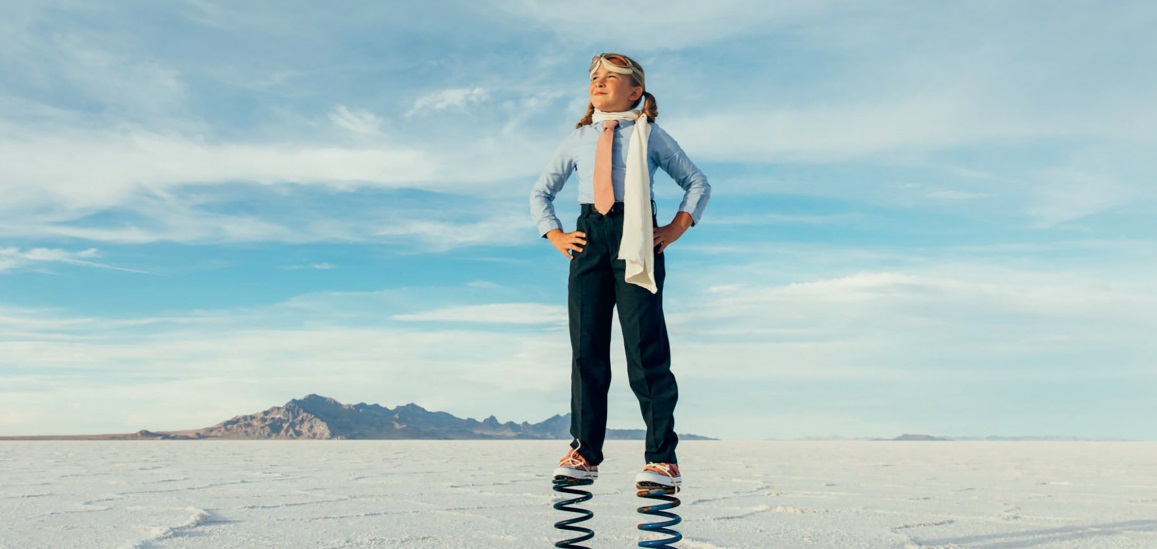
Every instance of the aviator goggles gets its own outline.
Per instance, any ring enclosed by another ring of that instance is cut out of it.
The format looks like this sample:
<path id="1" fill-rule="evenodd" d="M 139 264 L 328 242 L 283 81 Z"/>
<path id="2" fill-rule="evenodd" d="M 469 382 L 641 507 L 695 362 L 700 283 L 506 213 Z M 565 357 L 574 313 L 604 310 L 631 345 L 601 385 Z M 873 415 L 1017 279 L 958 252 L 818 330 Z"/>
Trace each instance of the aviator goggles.
<path id="1" fill-rule="evenodd" d="M 643 69 L 627 56 L 613 53 L 602 53 L 593 57 L 589 71 L 592 77 L 600 65 L 604 67 L 610 72 L 620 74 L 631 75 L 639 85 L 645 89 L 645 75 Z"/>

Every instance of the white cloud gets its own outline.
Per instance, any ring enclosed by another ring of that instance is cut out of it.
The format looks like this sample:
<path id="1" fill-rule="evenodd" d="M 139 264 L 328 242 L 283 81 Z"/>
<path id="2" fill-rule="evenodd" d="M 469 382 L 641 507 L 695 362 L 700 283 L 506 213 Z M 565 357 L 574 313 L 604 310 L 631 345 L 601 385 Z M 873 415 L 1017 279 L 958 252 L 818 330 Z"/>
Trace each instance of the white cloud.
<path id="1" fill-rule="evenodd" d="M 10 167 L 0 179 L 0 189 L 16 191 L 18 197 L 30 195 L 29 187 L 39 188 L 55 200 L 80 207 L 101 208 L 117 204 L 136 188 L 162 189 L 166 186 L 244 181 L 261 183 L 304 182 L 338 185 L 345 183 L 372 183 L 387 186 L 402 186 L 433 179 L 436 163 L 423 151 L 408 147 L 345 148 L 325 145 L 209 143 L 183 137 L 140 131 L 123 133 L 95 132 L 69 135 L 31 136 L 21 141 L 5 140 L 0 149 L 0 162 Z M 9 202 L 9 207 L 26 206 Z"/>
<path id="2" fill-rule="evenodd" d="M 315 263 L 303 265 L 299 265 L 284 267 L 285 270 L 332 270 L 337 268 L 337 266 L 327 262 L 320 263 Z"/>
<path id="3" fill-rule="evenodd" d="M 4 95 L 24 93 L 39 100 L 49 97 L 66 105 L 66 109 L 81 112 L 100 113 L 121 122 L 128 120 L 175 123 L 185 116 L 190 91 L 179 67 L 170 64 L 154 51 L 131 48 L 124 36 L 104 33 L 80 26 L 59 26 L 58 10 L 69 9 L 78 18 L 102 19 L 109 15 L 103 8 L 21 5 L 21 13 L 12 13 L 6 9 L 5 24 L 0 28 L 7 44 L 0 56 L 0 67 L 10 74 L 20 75 L 21 87 L 7 89 Z M 21 118 L 30 113 L 16 111 L 11 114 Z"/>
<path id="4" fill-rule="evenodd" d="M 73 251 L 51 248 L 36 248 L 24 249 L 11 247 L 0 248 L 0 273 L 38 267 L 55 263 L 94 268 L 109 269 L 130 272 L 143 273 L 144 271 L 114 266 L 94 261 L 100 255 L 97 249 L 91 248 L 79 251 Z"/>
<path id="5" fill-rule="evenodd" d="M 471 87 L 467 88 L 453 88 L 430 93 L 416 99 L 408 114 L 409 116 L 426 114 L 430 111 L 437 111 L 453 109 L 462 109 L 472 104 L 482 102 L 489 98 L 489 94 L 485 89 L 478 87 Z"/>
<path id="6" fill-rule="evenodd" d="M 969 192 L 952 189 L 929 190 L 925 195 L 933 198 L 947 200 L 972 200 L 986 198 L 992 196 L 987 193 L 983 193 Z"/>
<path id="7" fill-rule="evenodd" d="M 709 220 L 712 225 L 838 225 L 848 224 L 862 218 L 862 216 L 854 214 L 806 215 L 797 215 L 766 213 L 768 214 L 744 215 L 728 215 L 714 216 Z"/>
<path id="8" fill-rule="evenodd" d="M 443 322 L 458 322 L 488 324 L 518 324 L 537 325 L 566 324 L 566 308 L 533 303 L 504 303 L 483 305 L 445 308 L 409 314 L 395 315 L 393 319 L 406 321 Z"/>
<path id="9" fill-rule="evenodd" d="M 504 245 L 525 242 L 529 233 L 527 215 L 500 212 L 480 220 L 472 221 L 417 219 L 411 218 L 400 220 L 372 233 L 374 237 L 390 239 L 402 238 L 419 242 L 424 250 L 431 251 L 443 251 L 466 246 L 479 245 Z"/>
<path id="10" fill-rule="evenodd" d="M 1027 213 L 1037 219 L 1039 226 L 1047 227 L 1080 218 L 1086 215 L 1100 212 L 1106 208 L 1122 203 L 1123 196 L 1112 197 L 1106 195 L 1105 191 L 1110 181 L 1101 174 L 1070 174 L 1056 175 L 1035 189 L 1035 202 L 1029 208 Z"/>
<path id="11" fill-rule="evenodd" d="M 186 88 L 178 71 L 151 60 L 124 60 L 113 54 L 93 49 L 91 44 L 71 42 L 67 37 L 61 47 L 67 58 L 62 65 L 70 68 L 64 73 L 73 89 L 81 89 L 91 98 L 129 113 L 139 113 L 143 115 L 168 115 L 176 109 L 183 107 L 187 95 Z"/>
<path id="12" fill-rule="evenodd" d="M 764 168 L 778 163 L 879 165 L 950 162 L 936 157 L 952 150 L 1117 139 L 1139 150 L 1152 150 L 1152 82 L 1143 67 L 1147 53 L 1125 60 L 1113 78 L 1085 79 L 1081 69 L 1113 65 L 1103 62 L 1115 53 L 1072 23 L 1066 9 L 1046 14 L 1040 25 L 1025 29 L 1015 23 L 1018 12 L 988 30 L 988 17 L 997 9 L 985 6 L 978 10 L 894 6 L 883 9 L 852 9 L 827 3 L 776 7 L 750 1 L 719 2 L 707 8 L 691 2 L 665 4 L 638 24 L 664 32 L 638 34 L 649 38 L 637 44 L 677 107 L 662 119 L 698 163 L 719 162 Z M 422 92 L 401 83 L 384 89 L 399 100 L 375 104 L 370 97 L 342 97 L 319 108 L 331 109 L 322 123 L 344 131 L 314 136 L 317 105 L 296 112 L 279 105 L 277 114 L 259 117 L 260 130 L 225 132 L 226 140 L 197 113 L 185 111 L 205 91 L 237 91 L 239 85 L 213 72 L 217 88 L 207 90 L 187 85 L 185 75 L 199 68 L 180 59 L 152 58 L 108 37 L 58 39 L 46 65 L 77 72 L 74 81 L 92 97 L 125 97 L 125 105 L 144 101 L 122 90 L 125 81 L 146 82 L 139 94 L 157 98 L 141 111 L 67 116 L 68 106 L 34 102 L 32 96 L 0 98 L 1 112 L 13 113 L 0 123 L 0 163 L 12 167 L 0 175 L 1 211 L 17 225 L 37 227 L 35 233 L 144 243 L 159 237 L 140 227 L 65 227 L 59 220 L 127 207 L 141 193 L 203 184 L 229 185 L 235 181 L 335 186 L 372 186 L 479 195 L 479 183 L 533 177 L 563 133 L 550 126 L 565 117 L 556 110 L 569 97 L 582 104 L 581 90 L 563 93 L 556 75 L 572 72 L 574 34 L 596 42 L 604 40 L 561 23 L 591 8 L 538 2 L 497 2 L 497 9 L 521 25 L 529 21 L 565 37 L 537 49 L 526 60 L 535 79 L 520 88 L 480 69 L 463 72 L 472 86 L 447 87 L 435 77 Z M 1037 175 L 1052 170 L 1103 178 L 1122 189 L 1097 193 L 1081 207 L 1091 185 L 1078 192 L 1050 189 L 1047 174 L 1030 180 L 982 158 L 961 169 L 1000 175 L 984 189 L 935 188 L 926 196 L 934 202 L 994 197 L 984 208 L 1017 203 L 1024 213 L 1044 227 L 1108 209 L 1136 197 L 1153 162 L 1131 157 L 1125 174 L 1107 168 L 1035 166 Z M 503 108 L 477 109 L 478 119 L 429 126 L 390 140 L 381 133 L 388 118 L 437 111 L 459 111 L 500 97 Z M 268 18 L 276 29 L 269 39 L 282 39 L 292 33 L 294 13 L 223 13 L 219 6 L 212 10 L 232 25 Z M 286 230 L 270 220 L 249 220 L 241 232 L 255 238 L 285 239 Z M 298 74 L 306 84 L 311 68 L 280 59 L 273 65 L 250 60 L 261 74 Z M 863 197 L 861 181 L 837 187 L 812 182 L 791 189 Z M 814 69 L 799 71 L 780 59 L 818 60 Z M 21 48 L 37 48 L 44 44 L 27 31 L 21 33 Z M 391 227 L 390 231 L 436 233 L 440 227 Z M 298 101 L 287 89 L 262 90 L 280 100 Z M 1126 14 L 1096 14 L 1110 29 Z M 704 82 L 727 82 L 726 101 Z M 11 65 L 17 74 L 48 74 L 18 63 Z M 51 212 L 56 220 L 29 219 L 29 212 Z M 979 43 L 964 38 L 984 27 L 986 40 Z M 680 46 L 652 40 L 651 35 L 677 37 Z M 16 123 L 32 108 L 37 123 Z M 729 186 L 732 193 L 753 192 L 753 187 Z M 349 68 L 372 75 L 380 66 Z M 1025 45 L 1052 44 L 1056 53 Z M 346 133 L 370 139 L 348 143 Z M 701 44 L 702 51 L 687 49 L 686 44 Z"/>
<path id="13" fill-rule="evenodd" d="M 383 120 L 369 111 L 363 110 L 352 111 L 344 105 L 338 105 L 335 109 L 329 116 L 330 120 L 336 125 L 353 133 L 363 135 L 380 135 Z"/>
<path id="14" fill-rule="evenodd" d="M 756 32 L 766 32 L 801 23 L 825 12 L 829 3 L 820 1 L 792 4 L 770 4 L 756 0 L 718 0 L 707 4 L 690 0 L 667 1 L 649 0 L 633 3 L 629 9 L 635 15 L 622 24 L 576 25 L 574 21 L 588 21 L 592 15 L 605 9 L 605 4 L 588 1 L 561 3 L 538 0 L 511 0 L 498 2 L 496 6 L 512 18 L 529 21 L 531 25 L 552 30 L 561 36 L 561 40 L 575 48 L 612 44 L 628 53 L 640 51 L 649 52 L 688 48 L 726 38 L 735 39 Z"/>
<path id="15" fill-rule="evenodd" d="M 525 226 L 524 215 L 515 222 L 502 212 L 502 219 L 465 221 L 463 225 L 434 218 L 398 215 L 370 220 L 372 211 L 334 217 L 324 210 L 302 209 L 303 216 L 287 224 L 272 215 L 230 214 L 204 208 L 202 193 L 185 189 L 218 187 L 213 200 L 222 201 L 240 184 L 290 185 L 277 193 L 283 201 L 294 195 L 298 186 L 316 186 L 332 190 L 368 188 L 412 189 L 470 195 L 494 194 L 500 180 L 521 174 L 528 180 L 541 161 L 524 156 L 513 166 L 500 155 L 489 154 L 490 144 L 431 150 L 385 144 L 372 147 L 347 147 L 285 143 L 209 143 L 184 137 L 142 132 L 72 132 L 0 141 L 0 164 L 7 166 L 0 176 L 0 191 L 7 197 L 0 205 L 0 235 L 24 238 L 79 238 L 110 242 L 199 241 L 312 241 L 323 239 L 407 238 L 431 242 L 439 249 L 483 243 L 497 234 L 507 241 L 517 232 L 511 228 Z M 116 211 L 124 221 L 74 223 L 95 213 Z"/>
<path id="16" fill-rule="evenodd" d="M 214 185 L 172 185 L 169 189 L 127 189 L 117 203 L 100 209 L 90 204 L 46 204 L 50 196 L 26 197 L 23 209 L 14 208 L 0 224 L 0 238 L 79 239 L 100 242 L 133 244 L 159 242 L 204 243 L 243 242 L 277 242 L 300 243 L 320 242 L 387 243 L 425 252 L 440 252 L 456 248 L 484 245 L 503 246 L 527 241 L 534 231 L 527 220 L 524 201 L 495 203 L 484 197 L 472 200 L 444 197 L 443 209 L 414 208 L 411 201 L 397 201 L 394 196 L 359 187 L 352 189 L 311 189 L 306 185 L 288 185 L 284 188 L 253 184 L 229 184 L 224 182 Z M 103 208 L 117 213 L 94 222 L 88 215 Z M 448 205 L 460 201 L 470 205 L 471 211 L 462 213 Z M 94 201 L 112 200 L 107 196 L 95 196 Z"/>
<path id="17" fill-rule="evenodd" d="M 314 392 L 353 402 L 419 402 L 458 414 L 536 420 L 565 410 L 570 354 L 563 307 L 534 302 L 465 304 L 453 297 L 432 308 L 427 295 L 402 290 L 384 293 L 312 294 L 274 306 L 123 320 L 72 316 L 60 312 L 0 307 L 0 355 L 13 370 L 0 375 L 0 385 L 15 397 L 46 391 L 100 411 L 102 395 L 123 393 L 139 408 L 160 399 L 175 405 L 144 423 L 126 410 L 104 415 L 99 430 L 125 431 L 203 426 L 242 413 Z M 728 423 L 731 391 L 703 389 L 721 384 L 749 391 L 772 391 L 783 384 L 854 385 L 856 394 L 885 392 L 899 384 L 930 394 L 949 384 L 1008 388 L 1031 384 L 1150 383 L 1157 299 L 1146 274 L 1108 281 L 1097 273 L 1027 271 L 989 265 L 955 263 L 908 270 L 870 271 L 772 284 L 763 282 L 769 266 L 752 263 L 744 277 L 737 271 L 700 273 L 726 279 L 725 284 L 668 300 L 668 318 L 678 374 L 695 409 L 694 430 L 735 436 L 747 429 L 710 429 Z M 633 418 L 633 398 L 620 382 L 612 400 L 618 418 Z M 32 420 L 35 426 L 70 425 L 48 402 L 27 411 L 52 417 Z M 774 399 L 749 406 L 750 417 L 772 417 L 780 405 Z M 208 390 L 222 400 L 209 411 L 194 394 Z M 978 413 L 982 423 L 1001 419 Z M 5 428 L 42 432 L 24 425 Z M 618 341 L 612 356 L 622 357 Z"/>
<path id="18" fill-rule="evenodd" d="M 786 162 L 833 163 L 851 160 L 863 160 L 880 153 L 923 153 L 977 144 L 1027 140 L 1052 135 L 1056 130 L 1049 125 L 998 115 L 973 99 L 952 90 L 938 96 L 926 94 L 899 99 L 887 98 L 869 102 L 862 101 L 775 107 L 745 105 L 741 108 L 726 107 L 673 123 L 671 131 L 695 157 L 718 161 L 768 163 Z"/>
<path id="19" fill-rule="evenodd" d="M 820 2 L 778 7 L 751 1 L 642 3 L 626 35 L 620 26 L 574 26 L 594 5 L 513 0 L 424 10 L 453 12 L 457 25 L 392 9 L 366 10 L 354 25 L 323 10 L 280 10 L 201 4 L 213 33 L 237 40 L 191 57 L 172 56 L 129 31 L 138 20 L 118 8 L 76 6 L 72 20 L 50 21 L 51 9 L 24 3 L 11 9 L 36 16 L 0 18 L 0 71 L 21 81 L 0 93 L 0 234 L 0 273 L 72 265 L 116 269 L 94 249 L 65 250 L 64 238 L 123 243 L 326 242 L 402 244 L 424 252 L 529 241 L 525 190 L 584 105 L 582 74 L 590 54 L 611 43 L 644 61 L 664 111 L 663 123 L 717 183 L 721 204 L 763 194 L 726 218 L 721 206 L 682 248 L 712 267 L 670 277 L 670 289 L 695 276 L 715 291 L 673 293 L 667 304 L 678 364 L 691 392 L 718 380 L 731 384 L 698 396 L 715 406 L 737 386 L 769 391 L 778 382 L 853 383 L 874 392 L 912 381 L 931 391 L 959 381 L 1090 379 L 1098 375 L 1136 380 L 1153 356 L 1152 242 L 1146 225 L 1126 226 L 1106 211 L 1142 217 L 1157 198 L 1152 181 L 1157 110 L 1150 108 L 1157 85 L 1146 26 L 1154 8 L 1141 2 L 1108 10 L 989 3 L 963 7 L 906 3 L 866 8 Z M 54 400 L 100 405 L 101 397 L 65 370 L 84 367 L 107 392 L 136 403 L 183 402 L 165 415 L 192 426 L 315 391 L 351 401 L 417 400 L 525 420 L 562 410 L 568 354 L 560 308 L 535 303 L 485 304 L 524 297 L 396 303 L 333 295 L 300 299 L 275 307 L 124 321 L 40 311 L 0 310 L 0 362 L 34 373 L 2 378 L 0 391 L 53 391 Z M 909 211 L 917 222 L 942 212 L 985 220 L 959 227 L 972 248 L 916 239 L 893 244 L 874 230 L 879 203 Z M 863 247 L 834 250 L 817 241 L 782 246 L 710 233 L 717 222 L 726 235 L 751 235 L 728 225 L 790 225 L 804 237 L 852 238 Z M 420 35 L 429 40 L 470 30 L 419 59 L 392 45 Z M 363 32 L 374 27 L 379 51 L 354 53 L 325 37 Z M 827 215 L 796 198 L 839 197 L 855 214 Z M 445 198 L 428 209 L 383 205 L 393 194 Z M 227 395 L 205 416 L 194 401 L 203 394 Z M 405 138 L 394 134 L 390 122 L 410 116 Z M 226 51 L 252 37 L 269 47 Z M 729 423 L 718 411 L 705 410 L 702 421 Z M 1089 239 L 1080 245 L 1052 240 L 1059 234 Z M 518 332 L 512 340 L 492 341 L 495 331 Z M 330 263 L 304 263 L 289 268 L 328 269 Z M 526 382 L 519 393 L 496 381 Z M 490 282 L 471 289 L 499 292 Z"/>
<path id="20" fill-rule="evenodd" d="M 470 196 L 505 194 L 511 178 L 531 181 L 551 146 L 515 138 L 501 145 L 542 153 L 509 156 L 495 150 L 495 142 L 485 136 L 452 148 L 380 143 L 370 146 L 338 146 L 321 143 L 213 143 L 199 139 L 140 130 L 64 130 L 53 132 L 29 129 L 21 138 L 12 126 L 9 139 L 0 138 L 0 164 L 7 167 L 0 175 L 0 190 L 6 198 L 0 205 L 0 234 L 22 237 L 52 236 L 123 242 L 150 242 L 160 240 L 305 240 L 362 235 L 381 229 L 381 235 L 434 234 L 439 242 L 483 243 L 486 231 L 510 232 L 504 220 L 486 223 L 482 233 L 461 230 L 436 220 L 424 222 L 390 217 L 385 227 L 350 227 L 348 216 L 327 218 L 327 212 L 310 210 L 317 222 L 311 235 L 295 236 L 303 223 L 284 226 L 274 218 L 243 217 L 201 210 L 200 192 L 182 192 L 193 187 L 219 187 L 225 195 L 240 184 L 289 185 L 278 194 L 291 197 L 298 186 L 316 186 L 331 190 L 354 190 L 362 188 L 411 189 Z M 138 224 L 130 218 L 119 225 L 71 224 L 96 212 L 117 211 L 143 216 L 147 221 Z"/>
<path id="21" fill-rule="evenodd" d="M 82 424 L 91 432 L 129 432 L 144 428 L 173 429 L 204 426 L 310 393 L 320 393 L 349 402 L 379 402 L 389 406 L 415 401 L 464 416 L 482 417 L 493 414 L 512 419 L 537 421 L 566 410 L 569 356 L 565 335 L 522 327 L 512 337 L 496 337 L 492 330 L 437 329 L 423 330 L 362 322 L 369 317 L 356 314 L 353 322 L 341 304 L 349 298 L 363 305 L 367 297 L 380 305 L 379 296 L 311 296 L 312 304 L 286 303 L 272 307 L 198 312 L 185 317 L 129 319 L 75 318 L 61 312 L 0 307 L 0 330 L 7 335 L 0 342 L 0 390 L 9 402 L 28 401 L 26 423 L 2 425 L 6 434 L 67 432 Z M 99 421 L 78 420 L 69 406 L 60 407 L 61 401 L 81 407 Z M 203 395 L 213 394 L 214 406 L 204 407 Z M 31 398 L 49 391 L 53 399 Z M 150 417 L 140 415 L 142 408 L 152 410 Z M 122 407 L 113 400 L 132 403 Z"/>
<path id="22" fill-rule="evenodd" d="M 689 338 L 680 344 L 696 378 L 754 380 L 919 380 L 940 383 L 956 379 L 970 381 L 1051 380 L 1143 375 L 1157 348 L 1142 335 L 1157 328 L 1157 294 L 1143 281 L 1143 276 L 1109 285 L 1098 273 L 1018 271 L 980 264 L 953 264 L 901 272 L 867 271 L 840 277 L 799 281 L 775 286 L 753 282 L 720 286 L 671 313 L 674 325 Z M 723 347 L 728 349 L 726 369 L 707 367 Z M 756 278 L 769 267 L 752 265 L 750 276 Z"/>
<path id="23" fill-rule="evenodd" d="M 1152 199 L 1141 190 L 1115 178 L 1112 167 L 1089 170 L 1088 166 L 1069 165 L 1043 170 L 1034 178 L 1031 190 L 1031 202 L 1026 212 L 1034 218 L 1039 226 L 1048 227 L 1094 214 L 1137 200 Z M 1157 168 L 1157 161 L 1152 165 Z"/>

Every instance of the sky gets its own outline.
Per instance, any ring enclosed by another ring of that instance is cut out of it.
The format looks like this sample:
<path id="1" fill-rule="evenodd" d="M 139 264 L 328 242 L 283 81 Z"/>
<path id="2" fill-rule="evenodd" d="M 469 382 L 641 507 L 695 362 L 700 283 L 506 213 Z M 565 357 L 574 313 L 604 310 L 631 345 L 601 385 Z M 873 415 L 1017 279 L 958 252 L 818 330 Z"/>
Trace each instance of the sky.
<path id="1" fill-rule="evenodd" d="M 0 333 L 0 435 L 114 433 L 203 427 L 315 393 L 347 403 L 416 404 L 464 417 L 536 422 L 568 411 L 570 354 L 565 304 L 567 260 L 538 236 L 528 209 L 529 188 L 585 109 L 589 61 L 599 51 L 626 52 L 644 65 L 665 128 L 709 178 L 713 195 L 700 223 L 668 249 L 665 305 L 680 393 L 676 430 L 728 439 L 990 435 L 1157 439 L 1157 222 L 1157 40 L 1157 5 L 1146 1 L 888 2 L 641 1 L 617 12 L 604 3 L 495 0 L 378 3 L 0 0 Z M 643 427 L 616 338 L 610 427 Z M 683 193 L 661 170 L 654 181 L 660 222 L 672 218 Z M 579 212 L 573 180 L 555 202 L 568 231 Z"/>

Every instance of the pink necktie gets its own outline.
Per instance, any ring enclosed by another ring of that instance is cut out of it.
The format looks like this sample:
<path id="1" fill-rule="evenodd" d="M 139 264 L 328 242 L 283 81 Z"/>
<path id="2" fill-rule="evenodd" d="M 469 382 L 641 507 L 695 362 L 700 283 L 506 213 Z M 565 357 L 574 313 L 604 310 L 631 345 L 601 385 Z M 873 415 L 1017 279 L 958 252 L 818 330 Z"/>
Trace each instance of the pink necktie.
<path id="1" fill-rule="evenodd" d="M 596 210 L 605 215 L 609 212 L 615 201 L 612 179 L 612 154 L 614 134 L 614 129 L 618 124 L 618 120 L 604 120 L 602 132 L 597 142 L 594 165 L 594 203 Z"/>

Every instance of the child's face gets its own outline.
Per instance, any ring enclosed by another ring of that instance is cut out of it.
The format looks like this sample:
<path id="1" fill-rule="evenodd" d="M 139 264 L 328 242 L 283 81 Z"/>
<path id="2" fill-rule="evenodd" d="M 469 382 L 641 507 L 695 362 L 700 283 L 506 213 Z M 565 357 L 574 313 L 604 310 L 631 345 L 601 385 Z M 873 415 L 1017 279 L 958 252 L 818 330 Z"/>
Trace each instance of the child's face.
<path id="1" fill-rule="evenodd" d="M 591 77 L 590 90 L 590 102 L 598 109 L 604 112 L 617 112 L 629 110 L 643 94 L 643 87 L 634 85 L 630 75 L 620 74 L 608 71 L 605 67 L 600 66 Z"/>

